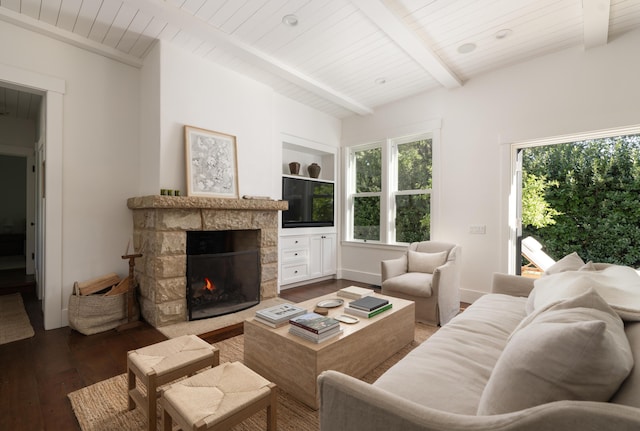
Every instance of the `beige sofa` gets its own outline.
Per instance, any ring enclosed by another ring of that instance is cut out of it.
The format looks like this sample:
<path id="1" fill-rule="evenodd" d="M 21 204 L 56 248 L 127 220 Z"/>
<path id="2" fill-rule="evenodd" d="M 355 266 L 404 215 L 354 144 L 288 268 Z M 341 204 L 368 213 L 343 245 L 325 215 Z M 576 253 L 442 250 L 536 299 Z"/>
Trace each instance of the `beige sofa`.
<path id="1" fill-rule="evenodd" d="M 589 305 L 594 307 L 594 313 L 604 313 L 612 323 L 607 323 L 606 330 L 618 331 L 618 340 L 613 336 L 614 342 L 626 344 L 622 348 L 606 346 L 606 351 L 618 356 L 604 361 L 604 377 L 616 375 L 604 384 L 614 388 L 612 396 L 599 394 L 603 401 L 579 401 L 581 395 L 519 409 L 507 405 L 507 412 L 500 412 L 502 405 L 521 401 L 519 397 L 538 396 L 546 391 L 536 389 L 536 382 L 530 383 L 526 374 L 522 380 L 509 374 L 500 374 L 508 360 L 517 368 L 519 362 L 507 354 L 513 352 L 512 343 L 522 342 L 520 335 L 542 324 L 536 320 L 565 310 L 553 310 L 575 299 L 568 299 L 542 311 L 531 310 L 535 296 L 528 297 L 535 283 L 532 279 L 500 274 L 495 274 L 491 293 L 483 296 L 387 371 L 372 385 L 335 371 L 325 371 L 318 379 L 321 399 L 320 422 L 322 431 L 455 430 L 529 430 L 534 431 L 557 430 L 640 430 L 640 367 L 633 367 L 633 362 L 640 361 L 640 322 L 622 322 L 614 311 L 615 318 L 600 305 L 600 300 L 590 300 Z M 560 346 L 549 348 L 540 358 L 528 351 L 522 362 L 530 359 L 545 372 L 554 367 L 556 352 L 571 347 L 574 337 L 567 342 L 543 332 L 542 342 L 561 342 Z M 598 363 L 599 355 L 580 351 L 575 353 L 575 360 L 587 365 Z M 587 370 L 588 378 L 580 379 L 571 389 L 578 392 L 591 390 L 591 371 Z M 593 296 L 593 288 L 587 292 L 576 299 L 582 301 Z M 509 392 L 512 388 L 521 389 L 521 395 L 511 396 Z M 622 363 L 622 368 L 611 366 L 611 371 L 606 368 L 609 363 Z M 575 322 L 580 328 L 591 323 Z M 581 307 L 576 310 L 591 312 L 589 308 Z M 593 379 L 598 379 L 598 370 L 594 370 Z M 587 346 L 596 345 L 589 340 Z"/>

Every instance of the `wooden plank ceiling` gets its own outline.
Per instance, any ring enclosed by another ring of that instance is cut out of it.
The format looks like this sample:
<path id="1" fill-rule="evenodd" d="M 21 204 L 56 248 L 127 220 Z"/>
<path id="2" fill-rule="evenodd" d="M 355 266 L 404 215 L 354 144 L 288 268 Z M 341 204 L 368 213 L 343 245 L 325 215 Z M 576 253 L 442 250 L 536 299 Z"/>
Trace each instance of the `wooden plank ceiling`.
<path id="1" fill-rule="evenodd" d="M 139 68 L 156 40 L 163 40 L 175 44 L 195 55 L 231 68 L 267 84 L 283 95 L 339 118 L 355 114 L 365 115 L 374 111 L 376 107 L 411 95 L 441 87 L 449 89 L 459 87 L 475 76 L 512 64 L 571 47 L 590 49 L 604 44 L 619 35 L 640 27 L 640 1 L 636 0 L 0 0 L 0 19 L 31 29 Z M 30 108 L 18 105 L 33 102 L 9 90 L 0 93 L 0 115 L 30 112 Z M 297 20 L 295 25 L 286 25 L 284 17 Z"/>

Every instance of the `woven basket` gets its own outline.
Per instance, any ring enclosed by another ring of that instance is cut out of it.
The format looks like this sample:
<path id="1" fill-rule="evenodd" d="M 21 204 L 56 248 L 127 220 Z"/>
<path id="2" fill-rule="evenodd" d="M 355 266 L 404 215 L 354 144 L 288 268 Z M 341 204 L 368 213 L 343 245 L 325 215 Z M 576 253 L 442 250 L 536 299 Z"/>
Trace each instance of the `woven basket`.
<path id="1" fill-rule="evenodd" d="M 68 315 L 70 327 L 85 335 L 89 335 L 110 330 L 128 321 L 127 314 L 127 292 L 115 295 L 79 295 L 75 289 L 69 300 Z"/>

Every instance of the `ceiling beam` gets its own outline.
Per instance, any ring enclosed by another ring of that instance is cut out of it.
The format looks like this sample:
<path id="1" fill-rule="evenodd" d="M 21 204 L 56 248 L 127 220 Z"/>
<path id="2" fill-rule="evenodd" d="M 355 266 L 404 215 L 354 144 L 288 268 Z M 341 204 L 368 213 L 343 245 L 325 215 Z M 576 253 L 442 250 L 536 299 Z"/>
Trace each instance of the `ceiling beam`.
<path id="1" fill-rule="evenodd" d="M 584 31 L 584 48 L 588 49 L 600 46 L 606 45 L 608 40 L 610 8 L 610 0 L 582 0 Z"/>
<path id="2" fill-rule="evenodd" d="M 181 9 L 173 6 L 166 2 L 159 2 L 151 0 L 123 0 L 127 3 L 177 27 L 186 33 L 190 33 L 234 55 L 252 65 L 268 71 L 317 95 L 360 115 L 366 115 L 374 113 L 373 109 L 273 57 L 245 43 Z"/>
<path id="3" fill-rule="evenodd" d="M 437 80 L 440 84 L 449 89 L 457 88 L 462 86 L 462 82 L 427 44 L 422 39 L 406 26 L 404 22 L 385 6 L 382 0 L 351 0 L 354 5 L 385 33 L 393 41 L 415 61 Z"/>

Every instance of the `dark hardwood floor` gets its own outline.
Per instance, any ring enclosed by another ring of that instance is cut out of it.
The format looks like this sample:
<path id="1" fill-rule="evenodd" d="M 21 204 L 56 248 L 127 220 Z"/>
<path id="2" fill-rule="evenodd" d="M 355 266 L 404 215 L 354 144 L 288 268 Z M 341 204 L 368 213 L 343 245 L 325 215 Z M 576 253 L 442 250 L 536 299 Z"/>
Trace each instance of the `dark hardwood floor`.
<path id="1" fill-rule="evenodd" d="M 145 323 L 135 328 L 120 332 L 114 330 L 90 336 L 85 336 L 67 327 L 48 331 L 44 331 L 41 304 L 36 297 L 32 289 L 21 293 L 36 336 L 28 339 L 0 345 L 0 430 L 26 431 L 35 430 L 80 430 L 67 397 L 68 393 L 97 382 L 126 372 L 126 351 L 163 341 L 166 337 L 154 328 Z M 281 291 L 280 297 L 294 302 L 298 302 L 333 292 L 343 287 L 352 285 L 371 287 L 365 284 L 344 280 L 330 280 Z M 238 328 L 206 334 L 203 338 L 212 343 L 241 333 Z M 4 289 L 0 288 L 0 294 L 11 293 L 11 287 L 6 284 Z"/>

